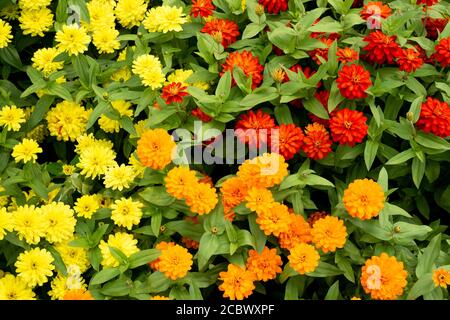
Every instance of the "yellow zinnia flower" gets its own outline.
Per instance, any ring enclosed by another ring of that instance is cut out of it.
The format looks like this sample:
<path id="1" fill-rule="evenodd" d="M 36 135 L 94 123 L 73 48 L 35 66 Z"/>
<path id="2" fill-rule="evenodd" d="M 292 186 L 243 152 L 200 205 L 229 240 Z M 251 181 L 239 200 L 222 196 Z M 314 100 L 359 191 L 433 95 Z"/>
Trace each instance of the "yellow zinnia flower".
<path id="1" fill-rule="evenodd" d="M 50 252 L 45 249 L 34 248 L 19 254 L 18 258 L 14 265 L 15 265 L 18 276 L 20 278 L 31 287 L 38 285 L 39 287 L 48 281 L 48 277 L 52 276 L 54 268 L 55 268 L 53 264 L 54 259 Z"/>
<path id="2" fill-rule="evenodd" d="M 14 105 L 10 106 L 4 106 L 0 111 L 0 125 L 7 128 L 8 131 L 19 131 L 22 123 L 26 122 L 25 116 L 25 112 L 20 108 L 18 108 Z"/>
<path id="3" fill-rule="evenodd" d="M 130 198 L 126 198 L 122 197 L 121 199 L 115 201 L 111 206 L 112 211 L 111 218 L 117 226 L 121 226 L 131 230 L 133 226 L 139 224 L 143 213 L 141 209 L 144 205 L 138 201 L 134 201 Z"/>
<path id="4" fill-rule="evenodd" d="M 77 55 L 86 51 L 91 40 L 91 37 L 87 33 L 84 27 L 80 27 L 75 24 L 71 25 L 63 25 L 62 29 L 57 32 L 55 37 L 55 41 L 58 42 L 58 49 L 65 51 L 69 53 L 69 55 Z"/>
<path id="5" fill-rule="evenodd" d="M 111 253 L 109 247 L 113 247 L 119 250 L 128 257 L 134 253 L 139 252 L 137 245 L 137 240 L 133 238 L 133 235 L 119 232 L 114 234 L 110 234 L 106 243 L 103 239 L 98 246 L 101 252 L 103 258 L 101 264 L 105 267 L 115 267 L 119 266 L 119 262 L 116 259 Z"/>
<path id="6" fill-rule="evenodd" d="M 16 163 L 22 161 L 26 163 L 30 161 L 34 163 L 37 159 L 37 153 L 41 153 L 43 150 L 39 146 L 37 142 L 32 139 L 30 139 L 24 138 L 21 143 L 18 144 L 13 147 L 12 157 L 13 156 Z"/>
<path id="7" fill-rule="evenodd" d="M 4 21 L 0 19 L 0 48 L 3 48 L 8 46 L 8 45 L 11 41 L 13 37 L 11 33 L 11 29 L 12 29 L 9 23 Z"/>

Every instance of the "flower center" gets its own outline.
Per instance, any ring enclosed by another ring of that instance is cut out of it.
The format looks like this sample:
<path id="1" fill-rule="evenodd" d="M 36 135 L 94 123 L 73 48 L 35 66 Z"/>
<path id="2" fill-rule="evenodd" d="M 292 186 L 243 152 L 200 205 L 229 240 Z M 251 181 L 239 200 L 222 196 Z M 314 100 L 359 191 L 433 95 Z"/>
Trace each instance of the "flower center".
<path id="1" fill-rule="evenodd" d="M 346 129 L 350 129 L 352 125 L 352 122 L 348 121 L 344 121 L 344 125 Z"/>

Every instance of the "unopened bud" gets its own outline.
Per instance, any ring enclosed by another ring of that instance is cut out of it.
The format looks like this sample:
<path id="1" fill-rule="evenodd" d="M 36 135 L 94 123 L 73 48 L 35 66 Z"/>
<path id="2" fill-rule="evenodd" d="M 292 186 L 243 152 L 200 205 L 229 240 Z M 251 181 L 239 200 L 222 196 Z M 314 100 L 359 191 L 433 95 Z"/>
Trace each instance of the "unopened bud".
<path id="1" fill-rule="evenodd" d="M 160 232 L 162 233 L 166 231 L 166 226 L 162 225 L 161 227 L 160 225 Z"/>
<path id="2" fill-rule="evenodd" d="M 408 121 L 411 121 L 412 123 L 414 116 L 413 112 L 409 111 L 410 112 L 407 112 L 406 116 Z"/>
<path id="3" fill-rule="evenodd" d="M 265 10 L 264 6 L 260 4 L 257 4 L 255 8 L 255 12 L 258 16 L 262 16 L 264 14 Z"/>
<path id="4" fill-rule="evenodd" d="M 284 80 L 286 76 L 286 72 L 281 68 L 274 69 L 271 75 L 275 82 L 282 83 Z"/>
<path id="5" fill-rule="evenodd" d="M 223 38 L 222 33 L 221 31 L 217 31 L 219 32 L 214 32 L 212 35 L 213 39 L 218 43 L 222 43 Z"/>
<path id="6" fill-rule="evenodd" d="M 103 98 L 103 99 L 107 100 L 109 98 L 109 94 L 106 92 L 104 92 L 102 96 Z"/>
<path id="7" fill-rule="evenodd" d="M 217 227 L 212 227 L 211 229 L 211 233 L 215 235 L 216 234 L 217 234 L 219 230 L 218 229 Z"/>
<path id="8" fill-rule="evenodd" d="M 396 233 L 400 233 L 401 229 L 400 226 L 396 226 L 394 229 L 395 234 Z"/>

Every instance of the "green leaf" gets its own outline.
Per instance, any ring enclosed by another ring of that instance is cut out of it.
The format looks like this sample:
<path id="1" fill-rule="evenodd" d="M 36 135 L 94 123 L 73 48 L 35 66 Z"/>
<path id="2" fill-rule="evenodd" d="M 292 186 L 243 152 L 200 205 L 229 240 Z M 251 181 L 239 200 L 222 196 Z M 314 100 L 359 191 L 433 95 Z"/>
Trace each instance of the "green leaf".
<path id="1" fill-rule="evenodd" d="M 147 283 L 147 291 L 151 293 L 157 293 L 162 292 L 168 289 L 171 284 L 171 280 L 164 276 L 164 274 L 158 271 L 153 273 L 147 278 L 146 284 Z"/>
<path id="2" fill-rule="evenodd" d="M 205 268 L 207 263 L 212 256 L 216 254 L 220 244 L 217 238 L 217 236 L 210 233 L 205 233 L 200 240 L 198 254 L 198 261 L 199 269 L 201 270 Z"/>
<path id="3" fill-rule="evenodd" d="M 74 55 L 72 56 L 71 57 L 71 61 L 74 69 L 79 78 L 81 85 L 86 88 L 90 88 L 89 81 L 90 72 L 89 71 L 89 63 L 85 55 Z"/>
<path id="4" fill-rule="evenodd" d="M 440 252 L 441 242 L 441 234 L 434 236 L 426 248 L 424 249 L 423 254 L 418 257 L 418 261 L 416 269 L 416 274 L 419 279 L 423 277 L 426 274 L 432 272 L 432 268 L 435 261 L 438 257 Z"/>
<path id="5" fill-rule="evenodd" d="M 353 218 L 348 220 L 354 225 L 361 229 L 362 232 L 367 233 L 378 239 L 386 241 L 388 241 L 392 239 L 392 234 L 388 231 L 380 227 L 377 221 L 371 221 L 356 219 Z"/>
<path id="6" fill-rule="evenodd" d="M 151 187 L 148 187 L 139 193 L 139 196 L 146 201 L 154 205 L 164 207 L 168 206 L 174 202 L 175 198 L 171 197 L 163 186 L 155 186 Z"/>
<path id="7" fill-rule="evenodd" d="M 271 101 L 279 97 L 279 95 L 276 88 L 272 87 L 268 87 L 270 88 L 261 88 L 254 91 L 243 99 L 241 100 L 240 105 L 246 107 L 253 107 L 265 102 Z"/>
<path id="8" fill-rule="evenodd" d="M 161 251 L 157 249 L 146 249 L 148 250 L 143 250 L 133 254 L 128 258 L 129 264 L 129 268 L 132 269 L 144 265 L 157 259 L 161 253 Z"/>
<path id="9" fill-rule="evenodd" d="M 1 60 L 17 69 L 22 70 L 23 68 L 22 61 L 21 63 L 20 57 L 15 47 L 10 45 L 10 46 L 5 47 L 0 49 L 0 58 Z"/>
<path id="10" fill-rule="evenodd" d="M 355 283 L 354 271 L 353 270 L 351 263 L 348 259 L 344 257 L 338 252 L 337 252 L 335 257 L 335 261 L 339 269 L 343 271 L 345 276 L 350 282 Z"/>
<path id="11" fill-rule="evenodd" d="M 417 239 L 418 240 L 424 240 L 432 230 L 429 226 L 412 224 L 404 222 L 396 222 L 394 225 L 394 230 L 399 230 L 399 232 L 395 232 L 393 236 L 396 241 L 401 244 L 409 243 L 413 240 Z"/>
<path id="12" fill-rule="evenodd" d="M 129 295 L 130 291 L 132 287 L 132 280 L 126 277 L 120 277 L 120 278 L 114 281 L 106 283 L 100 291 L 103 295 L 105 295 L 115 297 L 121 297 Z"/>
<path id="13" fill-rule="evenodd" d="M 377 154 L 379 146 L 379 142 L 371 140 L 367 140 L 366 143 L 364 153 L 364 159 L 366 166 L 366 167 L 369 172 L 371 168 Z"/>
<path id="14" fill-rule="evenodd" d="M 337 280 L 329 289 L 324 299 L 325 300 L 337 300 L 339 296 L 340 292 L 339 291 L 339 280 Z"/>
<path id="15" fill-rule="evenodd" d="M 106 268 L 96 273 L 92 278 L 90 282 L 90 285 L 94 285 L 101 284 L 108 281 L 117 276 L 121 273 L 120 272 L 119 268 L 115 267 L 116 268 Z"/>
<path id="16" fill-rule="evenodd" d="M 427 148 L 433 149 L 440 150 L 443 152 L 446 150 L 450 150 L 450 143 L 448 142 L 444 139 L 439 137 L 432 134 L 426 133 L 422 131 L 419 131 L 415 137 L 414 140 L 419 144 Z"/>
<path id="17" fill-rule="evenodd" d="M 315 186 L 334 188 L 335 187 L 333 183 L 326 179 L 314 174 L 309 174 L 305 176 L 305 180 L 304 181 L 306 185 Z"/>
<path id="18" fill-rule="evenodd" d="M 432 279 L 432 274 L 431 273 L 423 275 L 423 277 L 418 279 L 418 280 L 412 287 L 409 291 L 407 296 L 406 299 L 411 300 L 417 299 L 419 297 L 426 294 L 431 292 L 435 287 L 434 283 Z"/>
<path id="19" fill-rule="evenodd" d="M 418 159 L 420 158 L 414 157 L 412 163 L 412 175 L 413 181 L 417 189 L 419 189 L 421 182 L 425 172 L 426 162 L 423 162 Z"/>
<path id="20" fill-rule="evenodd" d="M 100 101 L 91 113 L 86 126 L 86 130 L 87 130 L 92 127 L 99 117 L 107 111 L 111 109 L 109 102 L 104 101 Z"/>
<path id="21" fill-rule="evenodd" d="M 256 250 L 260 253 L 262 252 L 266 243 L 267 239 L 264 233 L 256 222 L 256 215 L 254 214 L 250 214 L 249 216 L 248 214 L 248 219 L 249 223 L 250 231 L 255 238 L 256 242 Z"/>
<path id="22" fill-rule="evenodd" d="M 51 246 L 47 246 L 46 248 L 52 255 L 54 259 L 54 262 L 53 262 L 58 271 L 59 272 L 63 274 L 61 275 L 67 276 L 67 270 L 66 266 L 63 261 L 59 252 Z"/>
<path id="23" fill-rule="evenodd" d="M 331 264 L 321 261 L 320 261 L 318 266 L 315 271 L 310 273 L 306 273 L 307 276 L 314 277 L 326 277 L 339 275 L 343 273 L 343 271 Z"/>
<path id="24" fill-rule="evenodd" d="M 318 117 L 324 119 L 329 119 L 329 115 L 327 111 L 319 101 L 314 97 L 311 98 L 303 101 L 303 106 L 304 104 L 305 109 L 312 113 Z"/>
<path id="25" fill-rule="evenodd" d="M 280 105 L 282 106 L 276 106 L 274 110 L 276 121 L 277 119 L 278 124 L 292 124 L 293 122 L 292 116 L 289 107 L 285 105 Z"/>
<path id="26" fill-rule="evenodd" d="M 415 123 L 417 122 L 420 116 L 422 101 L 423 103 L 423 97 L 425 96 L 418 96 L 411 104 L 411 106 L 409 110 L 413 115 L 412 122 Z"/>
<path id="27" fill-rule="evenodd" d="M 379 173 L 379 175 L 377 181 L 382 187 L 383 191 L 386 193 L 388 190 L 388 174 L 385 168 L 383 166 Z"/>
<path id="28" fill-rule="evenodd" d="M 265 28 L 266 25 L 264 24 L 250 23 L 249 25 L 248 23 L 242 35 L 242 40 L 247 39 L 253 38 L 255 36 L 261 31 Z"/>
<path id="29" fill-rule="evenodd" d="M 226 71 L 221 77 L 218 84 L 216 89 L 215 94 L 220 100 L 225 101 L 228 99 L 230 92 L 232 79 L 230 71 Z"/>
<path id="30" fill-rule="evenodd" d="M 390 159 L 386 162 L 386 165 L 396 165 L 401 164 L 415 157 L 415 154 L 413 150 L 412 149 L 408 149 L 396 155 Z"/>

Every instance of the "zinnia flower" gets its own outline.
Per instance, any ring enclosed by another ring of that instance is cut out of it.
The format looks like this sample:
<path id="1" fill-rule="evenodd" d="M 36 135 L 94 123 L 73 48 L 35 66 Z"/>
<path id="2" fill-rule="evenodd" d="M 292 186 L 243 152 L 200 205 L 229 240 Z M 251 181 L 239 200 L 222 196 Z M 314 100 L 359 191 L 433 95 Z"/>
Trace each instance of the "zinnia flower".
<path id="1" fill-rule="evenodd" d="M 281 265 L 282 267 L 282 262 L 281 258 L 277 253 L 277 249 L 269 249 L 266 245 L 261 253 L 259 253 L 255 250 L 250 250 L 248 253 L 248 258 L 246 264 L 247 270 L 255 275 L 256 280 L 265 282 L 269 280 L 275 279 L 277 274 L 282 272 Z"/>
<path id="2" fill-rule="evenodd" d="M 87 110 L 80 105 L 74 102 L 65 100 L 60 102 L 54 107 L 50 109 L 46 116 L 46 118 L 50 135 L 57 137 L 57 141 L 74 141 L 86 131 L 86 127 L 89 116 L 92 109 Z"/>
<path id="3" fill-rule="evenodd" d="M 171 31 L 178 32 L 182 31 L 183 29 L 182 25 L 188 21 L 184 13 L 183 12 L 183 8 L 174 6 L 162 5 L 163 6 L 155 7 L 151 8 L 147 13 L 145 18 L 143 22 L 143 26 L 150 32 L 159 32 L 166 33 Z"/>
<path id="4" fill-rule="evenodd" d="M 13 228 L 17 233 L 19 240 L 23 240 L 30 244 L 37 244 L 45 235 L 47 225 L 44 217 L 38 209 L 36 209 L 34 205 L 25 205 L 23 206 L 19 206 L 16 210 L 12 212 L 12 224 Z"/>
<path id="5" fill-rule="evenodd" d="M 316 249 L 311 245 L 304 243 L 298 243 L 294 247 L 290 249 L 290 253 L 288 257 L 291 267 L 300 274 L 304 274 L 306 273 L 313 272 L 317 267 L 319 263 L 320 256 Z"/>
<path id="6" fill-rule="evenodd" d="M 239 139 L 243 143 L 248 143 L 250 147 L 255 147 L 260 148 L 270 140 L 271 129 L 276 127 L 274 119 L 268 114 L 263 112 L 260 108 L 256 113 L 252 109 L 245 114 L 241 114 L 241 115 L 235 126 L 235 134 Z"/>
<path id="7" fill-rule="evenodd" d="M 215 9 L 215 7 L 212 2 L 212 0 L 193 0 L 192 3 L 191 11 L 191 15 L 196 18 L 199 16 L 204 17 L 208 17 L 212 14 Z"/>
<path id="8" fill-rule="evenodd" d="M 281 11 L 286 11 L 288 8 L 288 1 L 286 0 L 259 0 L 259 4 L 263 5 L 267 12 L 271 14 L 277 14 Z"/>
<path id="9" fill-rule="evenodd" d="M 119 31 L 112 27 L 110 28 L 95 30 L 93 34 L 93 43 L 100 53 L 114 53 L 114 51 L 120 48 L 120 42 L 118 39 Z"/>
<path id="10" fill-rule="evenodd" d="M 12 216 L 6 209 L 7 208 L 0 208 L 0 240 L 3 240 L 4 236 L 6 235 L 8 231 L 13 231 Z"/>
<path id="11" fill-rule="evenodd" d="M 85 272 L 90 267 L 90 263 L 88 257 L 88 250 L 85 248 L 70 246 L 70 242 L 77 239 L 71 238 L 65 242 L 59 243 L 54 246 L 60 255 L 65 265 L 68 266 L 75 265 L 80 269 L 80 273 Z"/>
<path id="12" fill-rule="evenodd" d="M 302 129 L 298 127 L 294 124 L 281 124 L 278 129 L 273 132 L 271 136 L 271 152 L 279 153 L 286 159 L 284 160 L 289 160 L 293 158 L 295 154 L 299 151 L 303 141 L 304 135 Z"/>
<path id="13" fill-rule="evenodd" d="M 227 71 L 232 72 L 235 67 L 239 67 L 244 73 L 247 77 L 252 76 L 252 89 L 256 89 L 261 83 L 263 79 L 263 72 L 264 68 L 259 62 L 258 58 L 254 56 L 251 52 L 244 50 L 241 52 L 234 52 L 230 53 L 223 64 L 222 69 L 221 76 Z M 233 78 L 233 85 L 236 85 L 235 81 Z"/>
<path id="14" fill-rule="evenodd" d="M 419 119 L 416 124 L 418 128 L 422 130 L 443 138 L 450 136 L 450 106 L 446 102 L 442 102 L 437 99 L 430 97 L 429 96 L 425 102 L 422 105 Z"/>
<path id="15" fill-rule="evenodd" d="M 11 41 L 13 37 L 11 33 L 12 28 L 11 27 L 9 23 L 0 19 L 0 48 L 3 48 L 8 46 L 8 45 Z"/>
<path id="16" fill-rule="evenodd" d="M 312 228 L 316 222 L 321 219 L 324 218 L 329 215 L 327 212 L 320 212 L 318 211 L 313 213 L 309 216 L 307 221 Z"/>
<path id="17" fill-rule="evenodd" d="M 104 181 L 105 188 L 110 188 L 113 190 L 117 190 L 121 191 L 130 187 L 130 183 L 132 183 L 135 177 L 135 172 L 132 166 L 128 166 L 123 164 L 119 166 L 118 165 L 109 167 L 105 172 Z"/>
<path id="18" fill-rule="evenodd" d="M 317 160 L 323 159 L 332 151 L 331 147 L 332 143 L 330 136 L 328 132 L 323 125 L 318 123 L 314 123 L 308 125 L 305 129 L 305 136 L 303 140 L 302 149 L 306 154 L 309 158 Z"/>
<path id="19" fill-rule="evenodd" d="M 258 187 L 270 188 L 280 183 L 288 174 L 288 165 L 283 157 L 276 153 L 264 153 L 263 155 L 250 160 L 246 160 L 239 168 L 237 176 L 248 183 L 249 185 Z"/>
<path id="20" fill-rule="evenodd" d="M 145 54 L 137 57 L 133 62 L 132 72 L 140 76 L 143 85 L 150 87 L 154 90 L 162 87 L 165 78 L 162 72 L 162 65 L 158 57 L 152 56 L 154 55 Z"/>
<path id="21" fill-rule="evenodd" d="M 29 35 L 33 37 L 40 36 L 38 37 L 43 37 L 45 32 L 49 31 L 53 24 L 53 14 L 49 8 L 42 7 L 36 10 L 22 10 L 19 18 L 20 26 L 22 30 L 24 35 Z"/>
<path id="22" fill-rule="evenodd" d="M 368 35 L 364 37 L 364 41 L 369 43 L 362 49 L 367 53 L 363 56 L 365 60 L 371 63 L 375 63 L 382 64 L 386 63 L 393 64 L 394 62 L 394 58 L 400 55 L 401 49 L 396 42 L 396 36 L 388 36 L 378 30 L 372 32 Z"/>
<path id="23" fill-rule="evenodd" d="M 343 221 L 333 216 L 328 216 L 317 221 L 312 228 L 311 233 L 312 237 L 312 241 L 315 245 L 317 249 L 321 249 L 324 253 L 336 251 L 337 248 L 343 248 L 346 241 L 347 233 L 346 228 Z"/>
<path id="24" fill-rule="evenodd" d="M 108 146 L 103 145 L 99 144 L 94 145 L 84 149 L 80 153 L 79 162 L 77 165 L 81 170 L 80 174 L 84 175 L 88 178 L 94 179 L 101 175 L 104 175 L 107 171 L 109 167 L 113 166 L 117 166 L 115 159 L 116 155 L 114 151 Z"/>
<path id="25" fill-rule="evenodd" d="M 368 130 L 368 126 L 366 123 L 367 119 L 362 112 L 348 109 L 349 108 L 344 108 L 344 109 L 336 111 L 330 119 L 329 123 L 331 134 L 333 141 L 337 142 L 342 145 L 348 145 L 353 147 L 356 143 L 360 143 L 367 135 Z"/>
<path id="26" fill-rule="evenodd" d="M 3 106 L 0 110 L 0 125 L 4 127 L 9 131 L 19 131 L 21 126 L 21 124 L 26 122 L 25 115 L 25 113 L 22 108 L 18 108 L 14 105 L 10 106 Z"/>
<path id="27" fill-rule="evenodd" d="M 390 7 L 382 2 L 378 1 L 374 2 L 369 2 L 363 6 L 363 8 L 360 13 L 361 18 L 365 20 L 372 19 L 381 19 L 379 18 L 385 19 L 390 16 L 392 11 Z"/>
<path id="28" fill-rule="evenodd" d="M 24 138 L 21 143 L 17 144 L 13 147 L 12 155 L 16 163 L 19 163 L 21 160 L 24 163 L 30 162 L 35 163 L 37 159 L 37 154 L 43 152 L 43 150 L 39 145 L 37 142 L 32 139 L 30 139 Z"/>
<path id="29" fill-rule="evenodd" d="M 221 187 L 220 191 L 222 194 L 222 200 L 224 208 L 224 214 L 227 219 L 231 221 L 233 220 L 234 216 L 233 208 L 243 202 L 248 193 L 248 184 L 243 180 L 237 177 L 233 177 L 228 179 L 224 181 Z"/>
<path id="30" fill-rule="evenodd" d="M 439 286 L 445 289 L 447 289 L 447 286 L 450 285 L 450 271 L 443 268 L 440 268 L 433 271 L 433 273 L 432 278 L 435 285 L 437 288 Z"/>
<path id="31" fill-rule="evenodd" d="M 114 204 L 110 206 L 112 210 L 111 214 L 111 218 L 117 226 L 121 226 L 127 228 L 128 230 L 132 229 L 133 225 L 138 225 L 140 221 L 143 214 L 142 210 L 143 204 L 138 201 L 133 201 L 133 199 L 129 198 L 122 197 L 121 199 L 115 200 Z"/>
<path id="32" fill-rule="evenodd" d="M 271 191 L 265 188 L 251 187 L 248 191 L 247 195 L 245 198 L 246 202 L 246 207 L 255 212 L 261 214 L 270 209 L 275 202 L 272 195 Z"/>
<path id="33" fill-rule="evenodd" d="M 19 277 L 15 277 L 10 274 L 6 274 L 4 277 L 0 278 L 0 300 L 35 300 L 35 294 L 32 289 L 27 282 L 23 280 Z"/>
<path id="34" fill-rule="evenodd" d="M 185 91 L 187 87 L 182 85 L 180 82 L 173 82 L 168 85 L 164 86 L 163 90 L 162 88 L 162 93 L 161 98 L 165 100 L 166 104 L 179 103 L 183 102 L 183 97 L 190 95 Z"/>
<path id="35" fill-rule="evenodd" d="M 254 281 L 255 277 L 253 273 L 237 265 L 233 264 L 229 264 L 227 271 L 219 272 L 219 279 L 224 282 L 219 286 L 219 291 L 224 291 L 223 297 L 228 298 L 231 300 L 242 300 L 246 298 L 253 293 L 253 291 L 255 288 Z"/>
<path id="36" fill-rule="evenodd" d="M 379 256 L 372 256 L 372 258 L 368 259 L 363 267 L 360 280 L 365 292 L 371 295 L 372 299 L 383 300 L 393 300 L 402 295 L 403 291 L 407 284 L 406 277 L 407 279 L 407 272 L 404 268 L 403 263 L 398 261 L 395 257 L 391 257 L 384 252 Z"/>
<path id="37" fill-rule="evenodd" d="M 114 10 L 114 13 L 119 23 L 126 28 L 131 28 L 135 26 L 139 26 L 144 17 L 147 10 L 148 2 L 145 0 L 118 0 Z"/>
<path id="38" fill-rule="evenodd" d="M 221 43 L 225 49 L 236 41 L 240 34 L 239 30 L 239 26 L 233 21 L 225 19 L 218 19 L 216 18 L 207 22 L 202 29 L 201 32 L 210 34 L 211 36 L 215 36 L 216 34 L 220 34 L 222 39 Z"/>
<path id="39" fill-rule="evenodd" d="M 105 267 L 115 267 L 119 266 L 119 262 L 111 253 L 109 247 L 113 247 L 117 249 L 123 253 L 127 257 L 128 257 L 135 253 L 139 252 L 139 248 L 137 246 L 137 240 L 133 236 L 133 235 L 121 232 L 117 232 L 117 233 L 109 235 L 107 243 L 103 239 L 98 246 L 101 252 L 102 258 L 101 264 Z"/>
<path id="40" fill-rule="evenodd" d="M 300 243 L 309 243 L 312 241 L 311 230 L 310 226 L 301 215 L 298 215 L 294 213 L 290 213 L 290 221 L 287 232 L 281 232 L 278 237 L 278 240 L 281 248 L 287 249 L 289 250 L 295 246 Z"/>
<path id="41" fill-rule="evenodd" d="M 172 138 L 165 129 L 158 128 L 156 129 L 149 129 L 143 133 L 137 143 L 137 154 L 141 163 L 145 166 L 157 170 L 162 169 L 168 165 L 172 160 L 173 155 L 175 151 L 176 145 Z"/>
<path id="42" fill-rule="evenodd" d="M 63 298 L 63 300 L 94 300 L 94 299 L 89 291 L 83 288 L 79 289 L 72 289 L 67 291 Z"/>
<path id="43" fill-rule="evenodd" d="M 218 199 L 215 188 L 211 187 L 209 184 L 203 183 L 197 183 L 195 187 L 186 194 L 186 203 L 190 208 L 191 212 L 197 213 L 201 215 L 210 213 L 215 207 L 218 202 Z"/>
<path id="44" fill-rule="evenodd" d="M 345 208 L 352 217 L 357 217 L 364 220 L 377 216 L 384 207 L 385 199 L 384 191 L 379 184 L 372 180 L 368 179 L 357 179 L 352 182 L 344 192 L 343 201 Z"/>
<path id="45" fill-rule="evenodd" d="M 272 234 L 276 236 L 283 232 L 287 232 L 289 230 L 289 226 L 291 219 L 288 208 L 286 205 L 276 202 L 275 201 L 272 205 L 262 212 L 257 214 L 256 222 L 264 233 L 268 236 Z"/>
<path id="46" fill-rule="evenodd" d="M 67 240 L 71 238 L 75 230 L 76 220 L 74 217 L 74 211 L 70 207 L 61 202 L 51 202 L 51 203 L 41 207 L 40 211 L 47 224 L 45 230 L 46 234 L 45 239 L 51 243 L 59 243 Z"/>
<path id="47" fill-rule="evenodd" d="M 346 48 L 340 48 L 338 49 L 336 54 L 337 58 L 338 61 L 344 64 L 350 63 L 351 62 L 355 62 L 359 60 L 359 56 L 358 52 L 348 47 L 344 47 Z"/>
<path id="48" fill-rule="evenodd" d="M 341 94 L 348 99 L 358 99 L 367 97 L 366 91 L 372 84 L 370 77 L 370 73 L 361 66 L 353 64 L 351 65 L 345 65 L 338 73 L 338 77 L 336 81 Z"/>
<path id="49" fill-rule="evenodd" d="M 335 41 L 331 39 L 324 37 L 320 37 L 319 39 L 322 43 L 326 45 L 326 48 L 317 48 L 309 52 L 310 57 L 315 61 L 317 65 L 321 65 L 323 63 L 322 62 L 319 58 L 320 56 L 323 60 L 328 61 L 328 53 L 329 49 L 333 43 Z"/>
<path id="50" fill-rule="evenodd" d="M 77 55 L 86 51 L 91 40 L 91 37 L 87 33 L 84 27 L 80 27 L 75 24 L 71 25 L 63 25 L 61 30 L 56 33 L 55 40 L 58 44 L 58 50 L 69 52 L 69 55 Z"/>
<path id="51" fill-rule="evenodd" d="M 432 58 L 439 62 L 441 66 L 445 68 L 446 67 L 450 65 L 450 37 L 446 38 L 441 39 L 435 47 L 435 51 L 431 57 Z"/>
<path id="52" fill-rule="evenodd" d="M 415 71 L 422 66 L 424 62 L 422 58 L 419 56 L 421 56 L 420 52 L 418 52 L 411 48 L 407 48 L 409 49 L 403 49 L 400 54 L 397 58 L 397 63 L 399 66 L 399 70 L 404 71 L 410 73 Z"/>
<path id="53" fill-rule="evenodd" d="M 159 258 L 158 270 L 164 274 L 164 275 L 172 280 L 180 279 L 185 277 L 190 269 L 193 263 L 193 256 L 189 253 L 187 249 L 182 247 L 179 245 L 175 245 L 167 248 L 161 251 Z"/>
<path id="54" fill-rule="evenodd" d="M 54 48 L 42 48 L 35 51 L 32 59 L 34 68 L 40 71 L 42 71 L 45 76 L 48 76 L 57 71 L 63 68 L 65 62 L 61 61 L 53 61 L 59 53 L 60 53 L 58 49 Z"/>
<path id="55" fill-rule="evenodd" d="M 168 242 L 162 241 L 157 244 L 156 243 L 155 249 L 157 249 L 161 251 L 165 250 L 176 245 L 174 242 Z M 158 270 L 159 266 L 160 259 L 158 256 L 158 258 L 150 262 L 149 265 L 153 270 Z"/>
<path id="56" fill-rule="evenodd" d="M 49 277 L 51 277 L 55 268 L 54 264 L 53 266 L 54 259 L 50 252 L 45 249 L 34 248 L 27 251 L 20 253 L 14 265 L 19 278 L 23 280 L 30 287 L 40 286 L 47 282 Z"/>
<path id="57" fill-rule="evenodd" d="M 75 203 L 74 209 L 78 216 L 85 217 L 83 218 L 90 219 L 95 212 L 100 208 L 99 198 L 95 195 L 83 195 L 82 197 L 78 198 L 76 202 Z"/>
<path id="58" fill-rule="evenodd" d="M 177 199 L 182 199 L 192 192 L 192 189 L 197 186 L 198 182 L 195 171 L 191 170 L 187 167 L 176 167 L 170 170 L 165 178 L 165 184 L 167 192 L 171 195 Z"/>

